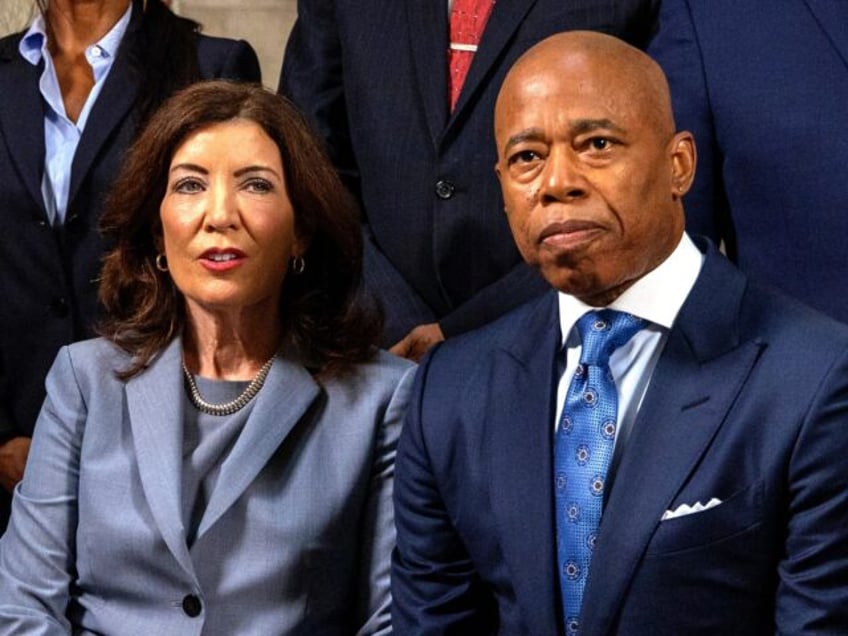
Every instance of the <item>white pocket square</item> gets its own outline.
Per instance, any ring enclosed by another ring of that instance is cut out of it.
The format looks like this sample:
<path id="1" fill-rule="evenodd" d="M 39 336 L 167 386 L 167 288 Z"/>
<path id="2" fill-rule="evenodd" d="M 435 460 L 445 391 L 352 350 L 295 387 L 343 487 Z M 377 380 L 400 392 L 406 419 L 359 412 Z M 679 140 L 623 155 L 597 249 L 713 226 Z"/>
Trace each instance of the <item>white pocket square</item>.
<path id="1" fill-rule="evenodd" d="M 666 510 L 661 517 L 661 521 L 684 516 L 700 512 L 720 505 L 723 502 L 717 498 L 712 498 L 705 504 L 703 504 L 699 501 L 690 507 L 688 504 L 682 504 L 673 510 Z"/>

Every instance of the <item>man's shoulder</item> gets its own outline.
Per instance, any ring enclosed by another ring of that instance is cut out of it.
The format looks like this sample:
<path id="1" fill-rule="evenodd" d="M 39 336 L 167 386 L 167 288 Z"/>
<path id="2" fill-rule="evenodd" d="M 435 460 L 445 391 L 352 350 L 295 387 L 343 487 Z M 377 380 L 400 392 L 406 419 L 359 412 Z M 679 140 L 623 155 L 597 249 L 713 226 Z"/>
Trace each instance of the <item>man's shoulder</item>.
<path id="1" fill-rule="evenodd" d="M 771 350 L 770 358 L 786 364 L 817 357 L 824 366 L 838 355 L 843 355 L 848 348 L 848 326 L 807 305 L 801 301 L 766 283 L 744 273 L 713 249 L 708 250 L 704 267 L 682 312 L 689 330 L 698 329 L 705 330 L 730 329 L 739 341 L 759 341 Z"/>
<path id="2" fill-rule="evenodd" d="M 492 322 L 471 331 L 449 338 L 435 347 L 422 363 L 423 371 L 431 379 L 439 377 L 447 381 L 464 382 L 482 368 L 490 364 L 498 353 L 520 357 L 531 355 L 550 335 L 550 330 L 558 327 L 558 312 L 555 292 L 551 291 L 528 301 L 498 318 Z"/>
<path id="3" fill-rule="evenodd" d="M 807 350 L 812 348 L 824 350 L 840 351 L 848 347 L 848 326 L 772 286 L 755 280 L 750 280 L 740 314 L 740 324 L 752 332 L 761 332 L 771 343 L 780 342 Z"/>

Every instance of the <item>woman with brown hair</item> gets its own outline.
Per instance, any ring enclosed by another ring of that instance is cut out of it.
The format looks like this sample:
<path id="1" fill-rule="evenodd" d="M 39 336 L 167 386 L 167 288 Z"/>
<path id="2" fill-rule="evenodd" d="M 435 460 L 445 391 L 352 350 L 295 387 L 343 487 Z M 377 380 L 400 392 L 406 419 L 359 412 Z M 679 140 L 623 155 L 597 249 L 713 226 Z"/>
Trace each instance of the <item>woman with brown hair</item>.
<path id="1" fill-rule="evenodd" d="M 375 348 L 381 322 L 360 302 L 361 244 L 356 208 L 299 113 L 285 100 L 259 87 L 219 81 L 197 84 L 174 97 L 152 119 L 130 151 L 105 210 L 102 227 L 115 246 L 106 258 L 99 294 L 108 314 L 100 338 L 64 347 L 48 377 L 48 395 L 37 424 L 30 461 L 16 495 L 9 530 L 0 542 L 0 634 L 80 631 L 115 634 L 344 634 L 389 632 L 389 563 L 394 537 L 391 497 L 395 444 L 415 367 Z"/>
<path id="2" fill-rule="evenodd" d="M 173 14 L 161 0 L 37 0 L 40 12 L 28 30 L 0 39 L 0 216 L 5 230 L 0 234 L 0 296 L 15 309 L 0 309 L 0 532 L 5 528 L 11 490 L 23 473 L 32 431 L 44 394 L 44 378 L 60 346 L 92 336 L 99 313 L 96 278 L 106 246 L 97 230 L 103 199 L 114 179 L 123 156 L 140 123 L 174 91 L 200 79 L 221 77 L 254 81 L 261 79 L 255 51 L 245 42 L 199 35 L 199 24 Z"/>

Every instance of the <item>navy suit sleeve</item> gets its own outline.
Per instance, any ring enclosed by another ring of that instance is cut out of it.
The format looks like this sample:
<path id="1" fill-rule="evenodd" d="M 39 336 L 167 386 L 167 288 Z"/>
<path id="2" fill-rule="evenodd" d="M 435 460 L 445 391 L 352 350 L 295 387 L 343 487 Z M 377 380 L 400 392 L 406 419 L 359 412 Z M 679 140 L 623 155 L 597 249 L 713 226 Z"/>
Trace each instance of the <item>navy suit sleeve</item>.
<path id="1" fill-rule="evenodd" d="M 695 136 L 697 155 L 697 172 L 692 188 L 684 198 L 687 229 L 692 234 L 705 235 L 717 243 L 724 240 L 732 256 L 734 252 L 733 238 L 730 234 L 729 211 L 722 180 L 722 154 L 716 134 L 710 100 L 709 87 L 697 33 L 688 0 L 664 0 L 661 5 L 659 30 L 646 51 L 660 64 L 667 76 L 671 90 L 675 121 L 678 130 L 688 130 Z"/>
<path id="2" fill-rule="evenodd" d="M 808 411 L 797 438 L 788 468 L 788 523 L 783 555 L 779 562 L 775 620 L 776 632 L 783 634 L 835 634 L 848 632 L 848 517 L 848 373 L 848 351 L 844 351 L 823 382 Z"/>
<path id="3" fill-rule="evenodd" d="M 483 591 L 474 566 L 454 527 L 439 488 L 429 454 L 431 447 L 445 448 L 451 443 L 439 434 L 438 426 L 429 426 L 436 422 L 424 423 L 424 414 L 431 409 L 449 409 L 451 404 L 437 404 L 444 395 L 428 394 L 428 379 L 434 360 L 438 360 L 439 346 L 423 359 L 416 378 L 398 449 L 394 495 L 397 542 L 392 565 L 392 621 L 395 632 L 407 636 L 437 635 L 442 636 L 473 634 L 483 636 L 493 631 L 487 620 L 491 615 L 491 609 L 484 606 Z"/>
<path id="4" fill-rule="evenodd" d="M 299 0 L 298 5 L 298 16 L 287 42 L 279 83 L 278 92 L 290 99 L 307 114 L 316 132 L 324 142 L 329 155 L 342 181 L 361 204 L 359 172 L 351 144 L 344 88 L 340 41 L 334 14 L 335 0 Z M 410 329 L 420 324 L 434 320 L 426 304 L 410 286 L 373 241 L 367 222 L 367 210 L 364 210 L 364 227 L 366 280 L 379 287 L 379 296 L 393 305 L 387 315 L 393 319 L 385 327 L 385 346 L 391 346 L 404 337 Z"/>
<path id="5" fill-rule="evenodd" d="M 309 116 L 316 131 L 325 142 L 331 158 L 346 186 L 359 198 L 359 175 L 351 146 L 344 90 L 340 41 L 335 20 L 335 0 L 299 0 L 297 4 L 298 16 L 287 41 L 280 78 L 278 92 L 292 100 Z"/>

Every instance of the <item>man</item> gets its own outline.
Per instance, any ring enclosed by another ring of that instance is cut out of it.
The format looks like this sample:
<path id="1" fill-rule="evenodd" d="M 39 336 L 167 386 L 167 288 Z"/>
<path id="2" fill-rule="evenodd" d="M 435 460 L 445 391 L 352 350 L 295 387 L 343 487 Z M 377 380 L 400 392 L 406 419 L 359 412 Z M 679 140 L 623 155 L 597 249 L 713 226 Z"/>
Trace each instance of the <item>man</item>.
<path id="1" fill-rule="evenodd" d="M 384 344 L 399 354 L 416 360 L 432 343 L 482 325 L 544 291 L 544 282 L 523 263 L 511 239 L 506 219 L 496 213 L 504 204 L 490 170 L 496 158 L 492 136 L 492 114 L 497 90 L 508 68 L 527 48 L 551 34 L 568 29 L 598 29 L 618 36 L 643 48 L 655 31 L 659 0 L 507 0 L 367 0 L 359 3 L 334 0 L 303 0 L 298 3 L 298 18 L 287 44 L 279 90 L 309 114 L 328 146 L 335 165 L 362 205 L 364 223 L 366 284 L 387 311 Z"/>
<path id="2" fill-rule="evenodd" d="M 694 178 L 695 148 L 689 132 L 674 133 L 668 89 L 661 71 L 646 55 L 614 38 L 586 32 L 555 35 L 530 49 L 507 74 L 496 105 L 497 168 L 511 229 L 524 259 L 555 289 L 485 328 L 437 347 L 421 366 L 399 448 L 395 487 L 397 546 L 393 568 L 393 625 L 400 634 L 640 635 L 848 633 L 848 329 L 747 279 L 706 242 L 695 245 L 685 233 L 681 199 Z"/>
<path id="3" fill-rule="evenodd" d="M 669 76 L 676 122 L 696 136 L 700 158 L 697 178 L 686 199 L 687 229 L 724 241 L 728 254 L 743 271 L 771 284 L 842 321 L 848 323 L 848 260 L 842 239 L 848 235 L 848 179 L 842 177 L 848 157 L 848 107 L 848 2 L 829 0 L 787 0 L 778 4 L 770 0 L 663 0 L 660 31 L 648 50 Z"/>

